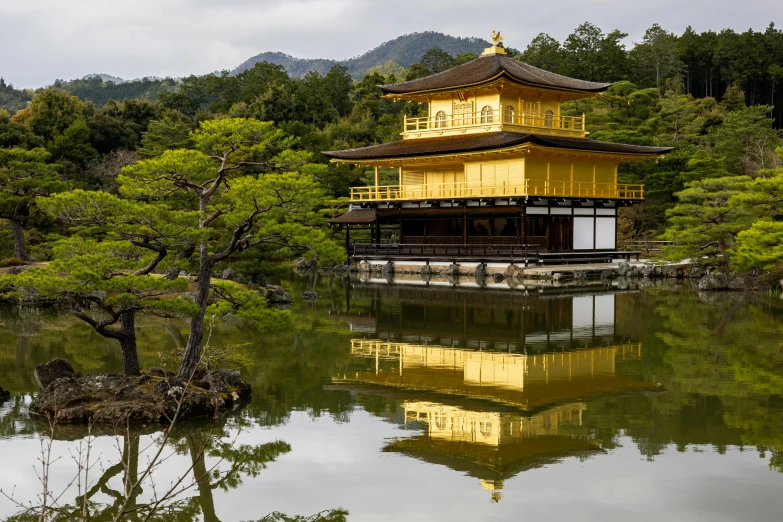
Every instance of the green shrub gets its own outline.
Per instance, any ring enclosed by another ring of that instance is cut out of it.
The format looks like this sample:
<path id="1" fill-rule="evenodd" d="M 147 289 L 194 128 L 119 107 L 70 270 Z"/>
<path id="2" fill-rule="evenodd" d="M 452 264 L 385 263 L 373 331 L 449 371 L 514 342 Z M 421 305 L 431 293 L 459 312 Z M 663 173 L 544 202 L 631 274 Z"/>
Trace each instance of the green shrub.
<path id="1" fill-rule="evenodd" d="M 25 265 L 25 263 L 22 259 L 14 257 L 11 257 L 0 260 L 0 268 L 8 267 L 19 266 Z"/>

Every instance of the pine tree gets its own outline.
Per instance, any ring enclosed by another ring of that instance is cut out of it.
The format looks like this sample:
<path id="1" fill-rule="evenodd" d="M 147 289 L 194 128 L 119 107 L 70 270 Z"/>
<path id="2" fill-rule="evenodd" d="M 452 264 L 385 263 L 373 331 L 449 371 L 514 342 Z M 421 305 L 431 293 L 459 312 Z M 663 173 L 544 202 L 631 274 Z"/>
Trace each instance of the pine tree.
<path id="1" fill-rule="evenodd" d="M 141 146 L 137 149 L 137 153 L 143 158 L 148 159 L 160 156 L 165 150 L 185 149 L 190 148 L 192 144 L 189 136 L 191 129 L 191 125 L 181 119 L 166 115 L 163 119 L 151 121 L 146 132 L 142 133 Z"/>
<path id="2" fill-rule="evenodd" d="M 24 260 L 28 259 L 24 230 L 28 221 L 35 213 L 36 207 L 35 202 L 36 198 L 64 190 L 67 186 L 60 178 L 56 165 L 47 163 L 51 156 L 44 148 L 29 150 L 18 148 L 0 149 L 0 217 L 9 220 L 14 244 L 14 257 Z"/>
<path id="3" fill-rule="evenodd" d="M 730 199 L 746 190 L 751 178 L 744 176 L 703 179 L 688 184 L 686 189 L 676 194 L 680 201 L 667 214 L 669 225 L 663 237 L 667 240 L 674 241 L 674 246 L 665 251 L 664 258 L 679 261 L 687 258 L 699 263 L 705 257 L 713 261 L 716 255 L 720 255 L 723 263 L 729 268 L 731 267 L 730 249 L 734 246 L 736 235 L 749 226 L 752 219 L 747 212 L 729 204 Z"/>
<path id="4" fill-rule="evenodd" d="M 56 160 L 67 160 L 72 162 L 77 165 L 82 166 L 97 157 L 98 153 L 90 143 L 90 134 L 89 129 L 86 123 L 83 119 L 78 119 L 71 124 L 61 135 L 56 136 L 52 142 L 48 145 L 48 149 Z"/>
<path id="5" fill-rule="evenodd" d="M 71 314 L 88 324 L 100 335 L 117 340 L 121 346 L 123 371 L 126 375 L 133 376 L 141 373 L 137 351 L 135 319 L 138 312 L 148 312 L 164 316 L 193 312 L 193 305 L 186 300 L 163 297 L 177 291 L 187 290 L 188 283 L 186 279 L 169 280 L 130 274 L 127 269 L 148 264 L 148 253 L 123 241 L 108 241 L 100 242 L 76 237 L 60 242 L 54 246 L 55 260 L 45 266 L 31 268 L 19 274 L 5 277 L 4 284 L 12 287 L 11 296 L 25 303 L 55 301 L 66 304 Z"/>

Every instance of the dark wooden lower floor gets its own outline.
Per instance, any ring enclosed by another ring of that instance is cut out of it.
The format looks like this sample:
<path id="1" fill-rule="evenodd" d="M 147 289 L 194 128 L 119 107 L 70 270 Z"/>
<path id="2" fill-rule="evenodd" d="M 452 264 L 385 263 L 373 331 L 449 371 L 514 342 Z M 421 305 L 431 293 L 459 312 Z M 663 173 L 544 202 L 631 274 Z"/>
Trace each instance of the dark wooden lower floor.
<path id="1" fill-rule="evenodd" d="M 617 259 L 639 259 L 640 251 L 607 250 L 571 251 L 549 251 L 536 244 L 505 244 L 501 243 L 471 244 L 459 244 L 397 243 L 390 242 L 386 243 L 355 243 L 350 245 L 348 251 L 349 256 L 356 260 L 377 260 L 443 262 L 505 262 L 523 265 L 540 264 L 610 263 Z"/>

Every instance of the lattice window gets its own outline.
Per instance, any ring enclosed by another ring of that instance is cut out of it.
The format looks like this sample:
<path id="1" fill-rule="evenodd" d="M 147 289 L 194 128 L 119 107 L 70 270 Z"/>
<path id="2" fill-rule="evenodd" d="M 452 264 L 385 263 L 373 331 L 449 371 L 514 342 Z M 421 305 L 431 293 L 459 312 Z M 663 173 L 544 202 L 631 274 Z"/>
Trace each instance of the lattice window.
<path id="1" fill-rule="evenodd" d="M 484 421 L 480 421 L 479 424 L 479 431 L 486 439 L 486 437 L 490 437 L 492 434 L 493 427 L 491 422 Z"/>
<path id="2" fill-rule="evenodd" d="M 522 123 L 524 125 L 536 125 L 536 116 L 540 111 L 540 103 L 536 102 L 523 102 L 523 109 L 524 115 Z"/>
<path id="3" fill-rule="evenodd" d="M 473 102 L 466 102 L 462 103 L 454 103 L 454 125 L 468 125 L 473 123 Z"/>
<path id="4" fill-rule="evenodd" d="M 524 102 L 523 106 L 526 113 L 535 113 L 539 112 L 540 106 L 541 105 L 537 102 Z"/>
<path id="5" fill-rule="evenodd" d="M 503 122 L 506 123 L 515 123 L 515 110 L 513 106 L 509 105 L 507 105 L 504 109 L 503 118 Z"/>

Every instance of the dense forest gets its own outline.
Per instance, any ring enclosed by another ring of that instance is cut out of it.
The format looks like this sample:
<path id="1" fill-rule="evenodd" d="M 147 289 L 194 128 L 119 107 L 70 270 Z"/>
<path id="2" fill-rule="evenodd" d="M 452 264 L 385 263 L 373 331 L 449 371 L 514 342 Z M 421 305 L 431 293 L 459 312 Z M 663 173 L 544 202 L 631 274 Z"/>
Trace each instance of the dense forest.
<path id="1" fill-rule="evenodd" d="M 781 120 L 783 116 L 783 32 L 771 25 L 763 32 L 708 31 L 699 34 L 690 29 L 678 36 L 655 25 L 629 50 L 622 43 L 627 34 L 617 30 L 607 33 L 586 22 L 561 42 L 545 34 L 537 35 L 524 51 L 509 50 L 518 59 L 561 74 L 584 79 L 616 82 L 603 97 L 565 104 L 564 113 L 586 116 L 591 139 L 675 147 L 675 151 L 659 162 L 626 166 L 621 171 L 621 181 L 646 184 L 646 204 L 626 211 L 621 232 L 627 238 L 667 238 L 677 243 L 669 257 L 703 257 L 709 262 L 730 263 L 736 259 L 738 268 L 773 267 L 783 258 L 776 239 L 783 236 L 778 219 L 783 210 L 775 197 L 781 175 Z M 281 65 L 261 61 L 240 72 L 227 71 L 177 80 L 141 80 L 120 83 L 104 82 L 100 77 L 64 82 L 31 94 L 0 82 L 0 146 L 6 158 L 15 154 L 16 168 L 0 159 L 0 194 L 11 189 L 9 182 L 25 162 L 37 167 L 38 181 L 25 180 L 23 215 L 14 215 L 6 205 L 0 205 L 0 217 L 11 223 L 0 230 L 0 259 L 14 255 L 13 239 L 27 238 L 30 258 L 51 258 L 51 239 L 70 232 L 35 207 L 34 197 L 77 188 L 117 193 L 120 171 L 142 159 L 159 158 L 165 151 L 193 148 L 192 133 L 207 121 L 224 118 L 268 122 L 276 128 L 275 155 L 287 151 L 304 155 L 313 179 L 326 195 L 319 212 L 326 217 L 344 208 L 349 186 L 369 183 L 372 175 L 364 169 L 328 164 L 320 152 L 368 145 L 399 139 L 403 114 L 418 115 L 425 107 L 381 98 L 377 85 L 426 76 L 475 58 L 471 51 L 456 55 L 437 47 L 422 52 L 420 59 L 407 68 L 393 62 L 376 65 L 357 81 L 345 65 L 333 65 L 324 75 L 311 71 L 296 78 Z M 386 181 L 393 184 L 394 172 L 382 172 Z"/>

